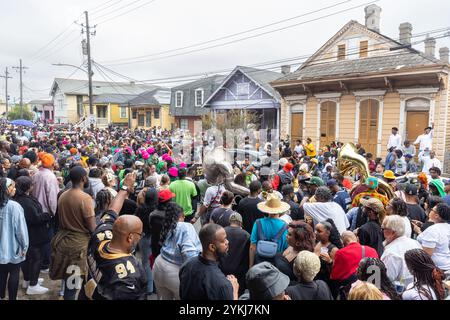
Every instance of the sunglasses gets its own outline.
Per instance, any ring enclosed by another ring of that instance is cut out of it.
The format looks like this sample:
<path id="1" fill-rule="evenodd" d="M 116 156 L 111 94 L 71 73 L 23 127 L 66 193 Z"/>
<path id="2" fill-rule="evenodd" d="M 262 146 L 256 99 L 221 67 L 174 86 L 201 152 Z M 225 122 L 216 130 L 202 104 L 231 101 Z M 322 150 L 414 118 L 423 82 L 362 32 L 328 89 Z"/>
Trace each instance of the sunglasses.
<path id="1" fill-rule="evenodd" d="M 144 232 L 140 233 L 134 232 L 129 233 L 132 234 L 136 234 L 140 236 L 140 238 L 145 237 L 145 233 Z"/>

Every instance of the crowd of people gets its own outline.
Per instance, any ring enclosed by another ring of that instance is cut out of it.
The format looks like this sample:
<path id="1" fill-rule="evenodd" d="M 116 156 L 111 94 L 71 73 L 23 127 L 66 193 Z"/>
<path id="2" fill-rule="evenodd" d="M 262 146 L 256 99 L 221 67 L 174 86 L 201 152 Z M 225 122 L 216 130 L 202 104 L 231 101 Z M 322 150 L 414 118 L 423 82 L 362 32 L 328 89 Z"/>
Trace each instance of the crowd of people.
<path id="1" fill-rule="evenodd" d="M 103 300 L 141 300 L 156 294 L 158 299 L 174 300 L 442 300 L 448 297 L 450 264 L 450 181 L 441 178 L 442 165 L 431 148 L 432 126 L 411 145 L 407 140 L 403 144 L 396 128 L 392 129 L 386 160 L 374 159 L 359 143 L 355 152 L 366 158 L 370 173 L 351 176 L 341 174 L 337 162 L 342 143 L 337 142 L 317 151 L 310 137 L 291 146 L 287 141 L 279 144 L 280 158 L 276 165 L 251 162 L 251 156 L 232 163 L 234 184 L 248 190 L 248 194 L 235 194 L 223 184 L 211 185 L 203 174 L 202 163 L 183 163 L 174 151 L 181 140 L 175 139 L 175 132 L 156 128 L 151 130 L 118 128 L 56 131 L 50 127 L 29 129 L 4 123 L 0 129 L 0 299 L 16 300 L 21 278 L 26 295 L 46 295 L 49 290 L 40 275 L 47 271 L 51 280 L 61 280 L 61 296 L 66 300 L 82 299 Z M 389 185 L 396 197 L 390 197 L 379 190 L 381 179 Z M 420 145 L 417 157 L 414 144 Z M 249 146 L 259 151 L 260 145 Z"/>

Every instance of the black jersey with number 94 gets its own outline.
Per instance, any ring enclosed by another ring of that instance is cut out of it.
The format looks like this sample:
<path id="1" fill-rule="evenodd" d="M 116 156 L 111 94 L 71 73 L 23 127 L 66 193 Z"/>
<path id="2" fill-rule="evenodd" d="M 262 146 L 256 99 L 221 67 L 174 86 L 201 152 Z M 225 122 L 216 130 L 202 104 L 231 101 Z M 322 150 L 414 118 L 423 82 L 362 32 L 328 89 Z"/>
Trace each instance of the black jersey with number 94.
<path id="1" fill-rule="evenodd" d="M 112 238 L 112 226 L 117 216 L 112 212 L 106 212 L 103 216 L 92 237 L 89 245 L 88 260 L 88 268 L 89 272 L 87 282 L 85 285 L 85 294 L 89 299 L 98 300 L 136 300 L 145 299 L 146 295 L 146 291 L 147 281 L 145 272 L 139 260 L 132 254 L 120 254 L 110 252 L 109 245 Z"/>

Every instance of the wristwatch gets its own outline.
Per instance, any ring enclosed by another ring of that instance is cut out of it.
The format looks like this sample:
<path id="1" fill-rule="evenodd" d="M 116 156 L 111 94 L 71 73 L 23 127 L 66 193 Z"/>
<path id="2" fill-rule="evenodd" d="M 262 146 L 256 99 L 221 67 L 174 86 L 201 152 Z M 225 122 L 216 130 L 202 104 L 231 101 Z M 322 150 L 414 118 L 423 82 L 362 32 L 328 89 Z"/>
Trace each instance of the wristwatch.
<path id="1" fill-rule="evenodd" d="M 128 193 L 129 188 L 127 186 L 123 185 L 121 188 L 121 190 L 127 191 Z"/>

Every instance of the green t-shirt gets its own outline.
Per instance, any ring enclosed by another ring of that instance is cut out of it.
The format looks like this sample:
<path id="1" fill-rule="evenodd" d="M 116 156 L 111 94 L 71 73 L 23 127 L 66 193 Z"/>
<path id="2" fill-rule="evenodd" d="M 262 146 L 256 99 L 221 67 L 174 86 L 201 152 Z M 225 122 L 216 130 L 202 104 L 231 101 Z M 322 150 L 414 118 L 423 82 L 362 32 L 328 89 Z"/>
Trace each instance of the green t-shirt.
<path id="1" fill-rule="evenodd" d="M 194 183 L 190 181 L 182 179 L 184 180 L 179 180 L 175 181 L 170 184 L 169 189 L 176 195 L 175 202 L 182 207 L 184 212 L 185 216 L 189 216 L 193 213 L 192 204 L 192 197 L 196 197 L 197 193 Z"/>

